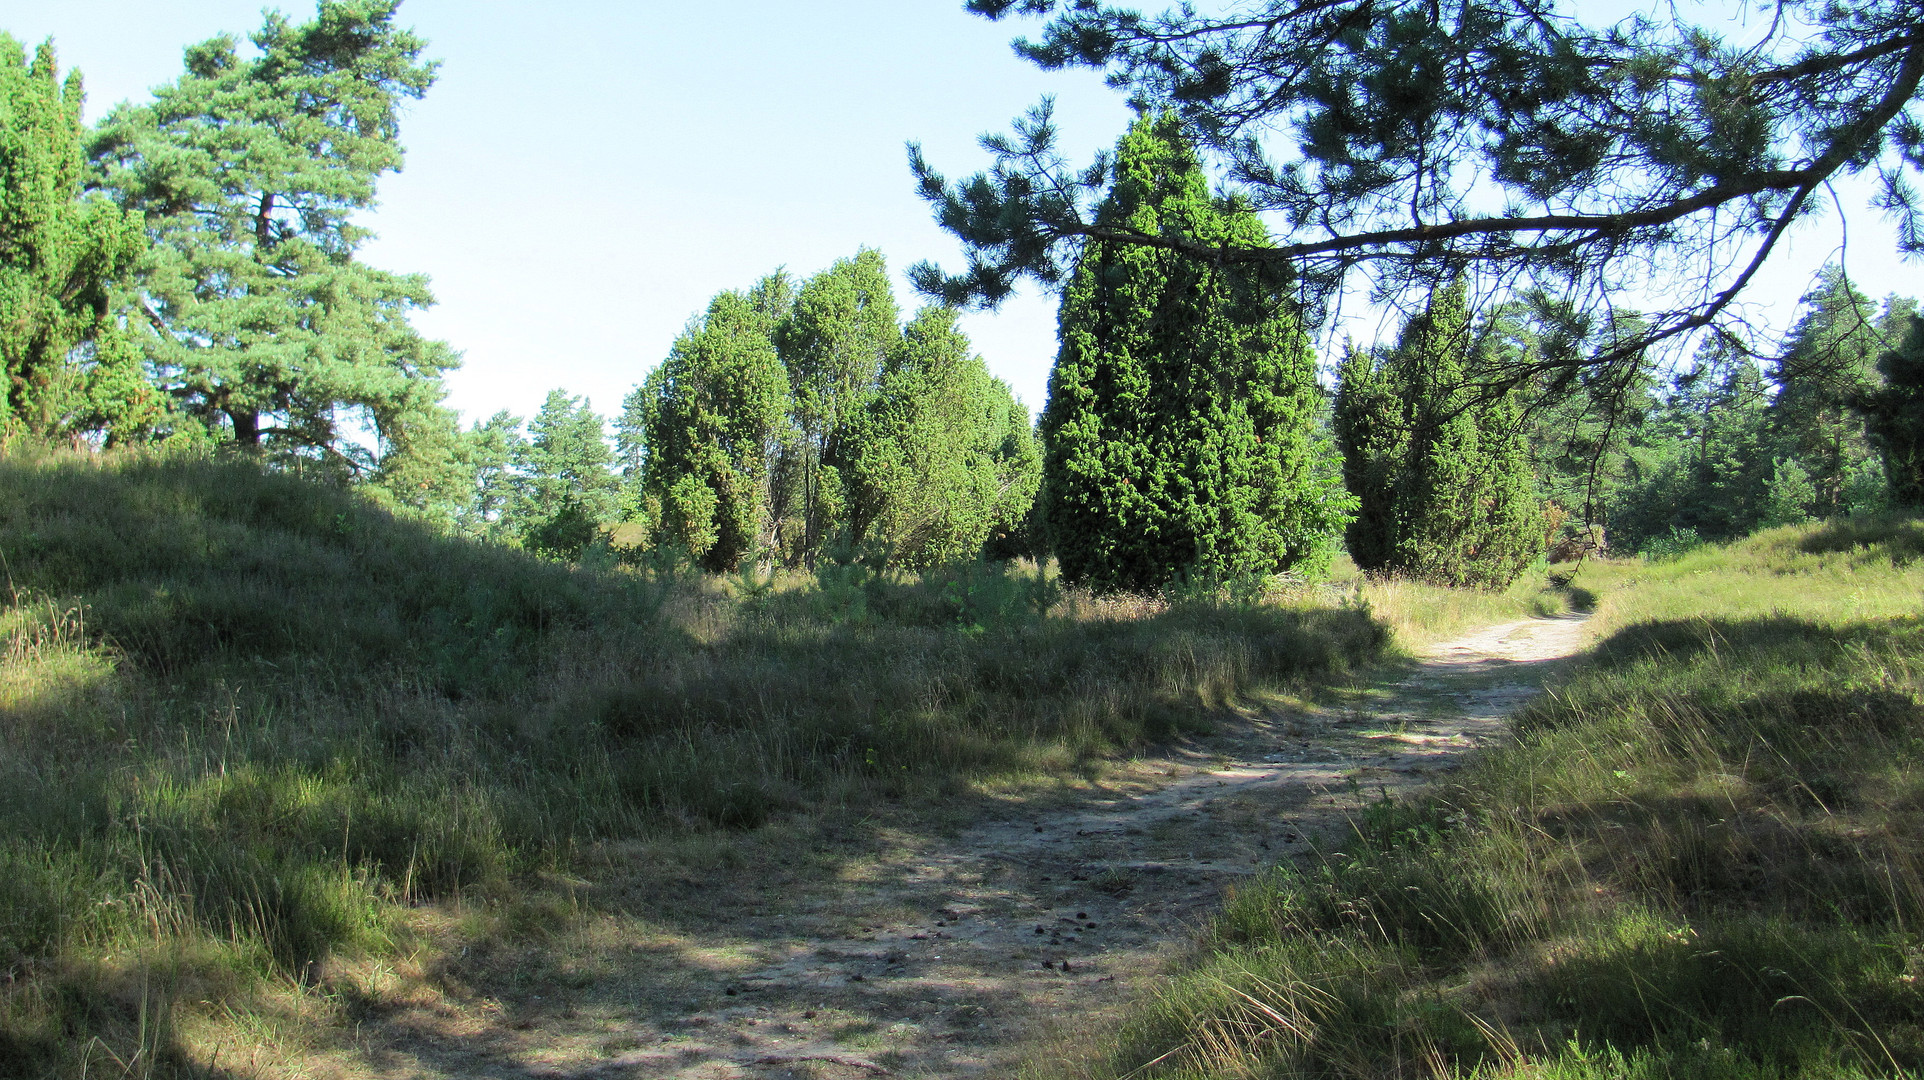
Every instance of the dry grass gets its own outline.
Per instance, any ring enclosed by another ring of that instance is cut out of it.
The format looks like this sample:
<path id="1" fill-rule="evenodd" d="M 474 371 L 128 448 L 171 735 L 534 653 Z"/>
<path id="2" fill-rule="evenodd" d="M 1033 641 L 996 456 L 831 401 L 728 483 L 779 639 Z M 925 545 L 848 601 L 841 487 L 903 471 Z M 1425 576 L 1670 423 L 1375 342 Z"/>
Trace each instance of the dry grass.
<path id="1" fill-rule="evenodd" d="M 1918 621 L 1924 530 L 1918 521 L 1889 519 L 1780 530 L 1662 564 L 1613 564 L 1593 570 L 1606 637 L 1589 669 L 1522 714 L 1517 744 L 1489 755 L 1450 788 L 1420 802 L 1374 806 L 1345 850 L 1306 868 L 1282 867 L 1229 902 L 1194 962 L 1139 1008 L 1116 1053 L 1087 1069 L 1097 1075 L 1180 1077 L 1839 1077 L 1915 1075 L 1924 1065 L 1924 852 L 1917 840 L 1924 785 L 1924 627 Z"/>
<path id="2" fill-rule="evenodd" d="M 361 969 L 469 937 L 509 941 L 573 917 L 572 869 L 625 844 L 684 844 L 867 807 L 953 812 L 984 792 L 1097 770 L 1118 754 L 1196 729 L 1250 695 L 1343 682 L 1382 651 L 1387 637 L 1363 610 L 1310 597 L 1265 604 L 1062 596 L 1035 572 L 966 566 L 908 581 L 832 566 L 808 582 L 721 581 L 665 572 L 566 567 L 448 538 L 331 489 L 236 462 L 146 456 L 56 454 L 15 448 L 0 455 L 0 549 L 8 579 L 0 626 L 0 1076 L 204 1076 L 216 1044 L 291 1047 L 342 1016 Z M 423 909 L 478 913 L 465 929 L 420 920 Z"/>

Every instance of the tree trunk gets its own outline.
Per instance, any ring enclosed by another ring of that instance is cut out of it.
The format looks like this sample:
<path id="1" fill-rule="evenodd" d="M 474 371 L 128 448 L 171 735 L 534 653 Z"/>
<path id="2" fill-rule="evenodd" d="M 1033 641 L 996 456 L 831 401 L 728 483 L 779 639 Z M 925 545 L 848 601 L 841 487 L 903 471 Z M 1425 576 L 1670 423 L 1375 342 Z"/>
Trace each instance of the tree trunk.
<path id="1" fill-rule="evenodd" d="M 259 415 L 257 411 L 228 411 L 232 425 L 236 444 L 250 449 L 259 447 L 261 438 Z"/>

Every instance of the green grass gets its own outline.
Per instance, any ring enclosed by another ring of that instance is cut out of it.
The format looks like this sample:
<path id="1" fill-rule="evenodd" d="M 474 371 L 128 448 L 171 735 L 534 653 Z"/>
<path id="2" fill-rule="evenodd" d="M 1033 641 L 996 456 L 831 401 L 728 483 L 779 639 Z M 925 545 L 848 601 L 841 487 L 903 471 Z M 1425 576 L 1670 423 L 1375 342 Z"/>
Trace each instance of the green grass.
<path id="1" fill-rule="evenodd" d="M 1923 522 L 1884 518 L 1770 531 L 1725 548 L 1700 548 L 1670 562 L 1594 565 L 1580 584 L 1602 593 L 1597 618 L 1608 633 L 1588 667 L 1520 715 L 1516 743 L 1485 755 L 1450 787 L 1417 801 L 1377 804 L 1362 817 L 1356 838 L 1310 868 L 1280 867 L 1232 897 L 1191 962 L 1139 1006 L 1113 1058 L 1086 1067 L 1096 1075 L 1179 1077 L 1858 1077 L 1924 1073 L 1924 849 L 1918 827 L 1924 792 Z"/>
<path id="2" fill-rule="evenodd" d="M 269 1013 L 276 988 L 325 987 L 332 959 L 383 954 L 405 944 L 410 907 L 457 902 L 539 913 L 539 883 L 606 841 L 754 827 L 791 815 L 963 801 L 987 785 L 1075 775 L 1124 750 L 1202 728 L 1222 709 L 1259 693 L 1341 682 L 1382 653 L 1388 634 L 1361 606 L 1313 599 L 1250 605 L 1061 595 L 1035 575 L 975 566 L 899 581 L 840 567 L 782 587 L 608 567 L 570 568 L 446 537 L 332 488 L 234 461 L 121 453 L 98 456 L 14 448 L 0 452 L 0 961 L 0 1076 L 204 1075 L 210 1051 L 194 1032 L 232 1011 Z"/>

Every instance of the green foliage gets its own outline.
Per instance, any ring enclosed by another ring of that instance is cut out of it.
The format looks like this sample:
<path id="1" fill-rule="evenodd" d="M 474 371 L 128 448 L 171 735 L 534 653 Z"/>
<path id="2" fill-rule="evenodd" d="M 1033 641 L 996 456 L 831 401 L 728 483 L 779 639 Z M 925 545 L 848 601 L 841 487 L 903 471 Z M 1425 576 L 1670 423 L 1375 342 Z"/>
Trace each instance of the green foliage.
<path id="1" fill-rule="evenodd" d="M 1170 247 L 1227 265 L 1295 272 L 1304 308 L 1316 322 L 1360 271 L 1381 296 L 1431 292 L 1468 270 L 1502 288 L 1564 296 L 1574 312 L 1601 323 L 1625 293 L 1661 294 L 1683 275 L 1704 284 L 1607 350 L 1546 356 L 1563 371 L 1634 369 L 1648 346 L 1681 343 L 1695 328 L 1736 326 L 1731 300 L 1752 283 L 1751 240 L 1766 233 L 1758 258 L 1783 252 L 1774 240 L 1828 202 L 1816 194 L 1836 177 L 1880 178 L 1866 202 L 1893 219 L 1904 250 L 1924 252 L 1924 205 L 1915 188 L 1924 160 L 1914 107 L 1924 95 L 1924 65 L 1915 0 L 1786 0 L 1777 19 L 1731 24 L 1722 5 L 1660 8 L 1634 20 L 1595 5 L 1433 0 L 1247 0 L 1213 5 L 1082 0 L 970 0 L 969 9 L 994 20 L 1015 13 L 1044 20 L 1035 37 L 1016 40 L 1017 52 L 1044 68 L 1088 67 L 1144 112 L 1175 111 L 1237 190 L 1275 217 L 1286 238 L 1186 239 L 1116 230 L 1098 211 L 1108 162 L 1077 168 L 1063 158 L 1047 100 L 1004 135 L 985 137 L 991 168 L 951 184 L 911 147 L 911 166 L 940 223 L 965 243 L 967 270 L 952 276 L 927 263 L 910 272 L 919 288 L 950 303 L 999 303 L 1023 276 L 1057 285 L 1092 242 Z M 1734 214 L 1758 227 L 1730 231 Z"/>
<path id="2" fill-rule="evenodd" d="M 113 285 L 145 248 L 138 217 L 95 195 L 83 195 L 82 88 L 77 71 L 60 81 L 51 43 L 40 46 L 29 64 L 23 46 L 0 32 L 0 314 L 0 431 L 16 426 L 47 435 L 101 432 L 109 441 L 123 441 L 151 430 L 164 412 L 109 306 Z"/>
<path id="3" fill-rule="evenodd" d="M 1218 578 L 1297 572 L 1315 575 L 1327 564 L 1352 505 L 1337 483 L 1335 456 L 1316 428 L 1321 402 L 1308 343 L 1292 314 L 1282 282 L 1153 247 L 1097 242 L 1086 247 L 1066 290 L 1060 317 L 1060 348 L 1043 417 L 1043 522 L 1066 579 L 1101 589 L 1154 590 L 1184 575 Z M 1119 143 L 1114 183 L 1099 216 L 1109 228 L 1205 243 L 1261 243 L 1264 227 L 1247 208 L 1211 198 L 1194 153 L 1174 117 L 1143 117 Z"/>
<path id="4" fill-rule="evenodd" d="M 851 426 L 847 441 L 850 540 L 858 546 L 867 543 L 887 553 L 890 563 L 917 570 L 978 557 L 992 536 L 1013 534 L 1026 518 L 1040 480 L 1040 455 L 1026 411 L 1005 384 L 993 378 L 959 329 L 952 309 L 927 307 L 908 324 L 883 365 L 875 393 Z"/>
<path id="5" fill-rule="evenodd" d="M 510 512 L 516 496 L 514 467 L 526 451 L 520 432 L 522 421 L 503 410 L 483 422 L 477 422 L 462 435 L 459 447 L 460 469 L 474 478 L 467 502 L 456 513 L 456 527 L 459 534 L 475 539 L 507 540 L 511 538 L 514 520 Z"/>
<path id="6" fill-rule="evenodd" d="M 1869 398 L 1866 420 L 1868 434 L 1881 459 L 1892 499 L 1899 505 L 1909 507 L 1924 506 L 1924 317 L 1911 315 L 1901 345 L 1882 354 L 1877 365 L 1885 385 Z"/>
<path id="7" fill-rule="evenodd" d="M 526 901 L 547 872 L 577 873 L 605 842 L 759 824 L 801 808 L 862 813 L 897 797 L 968 799 L 969 781 L 1082 770 L 1100 756 L 1204 726 L 1216 710 L 1262 689 L 1341 682 L 1383 650 L 1385 634 L 1357 607 L 1198 604 L 1077 607 L 1036 574 L 974 564 L 913 581 L 828 563 L 821 584 L 735 595 L 714 578 L 568 567 L 390 514 L 356 493 L 242 460 L 151 453 L 51 454 L 18 442 L 0 454 L 0 541 L 15 590 L 0 609 L 0 962 L 15 979 L 0 1004 L 0 1063 L 34 1075 L 82 1073 L 71 1054 L 96 1036 L 127 1060 L 115 972 L 142 981 L 174 964 L 195 992 L 155 1009 L 218 1010 L 261 986 L 321 974 L 330 955 L 384 951 L 403 938 L 406 907 L 467 897 L 474 911 Z"/>
<path id="8" fill-rule="evenodd" d="M 732 573 L 749 554 L 768 545 L 765 529 L 770 465 L 779 447 L 790 397 L 788 377 L 773 344 L 774 313 L 786 298 L 787 280 L 779 274 L 763 281 L 752 295 L 726 291 L 712 301 L 704 317 L 677 340 L 666 359 L 624 405 L 624 416 L 638 413 L 642 449 L 640 494 L 661 507 L 661 540 L 678 546 L 711 573 Z"/>
<path id="9" fill-rule="evenodd" d="M 529 439 L 517 448 L 515 494 L 504 512 L 512 530 L 529 550 L 560 559 L 577 559 L 598 537 L 602 525 L 615 519 L 620 482 L 611 469 L 613 458 L 602 419 L 587 403 L 558 389 L 551 391 L 529 426 Z"/>
<path id="10" fill-rule="evenodd" d="M 1753 361 L 1714 340 L 1701 349 L 1693 366 L 1678 373 L 1647 416 L 1645 439 L 1655 448 L 1643 474 L 1609 495 L 1612 547 L 1628 551 L 1641 550 L 1680 529 L 1713 542 L 1733 539 L 1749 533 L 1762 520 L 1773 469 L 1773 444 L 1769 430 L 1769 394 L 1761 371 Z"/>
<path id="11" fill-rule="evenodd" d="M 1464 285 L 1457 283 L 1433 296 L 1426 310 L 1407 324 L 1396 348 L 1380 358 L 1353 351 L 1340 368 L 1334 427 L 1344 455 L 1345 480 L 1361 506 L 1347 533 L 1351 557 L 1366 571 L 1399 571 L 1442 585 L 1502 588 L 1543 552 L 1544 524 L 1516 390 L 1491 394 L 1476 384 L 1479 359 L 1471 354 L 1472 335 Z"/>
<path id="12" fill-rule="evenodd" d="M 842 473 L 857 452 L 849 437 L 849 427 L 868 405 L 884 363 L 900 337 L 898 310 L 882 255 L 866 248 L 853 257 L 841 260 L 804 282 L 773 334 L 788 376 L 796 438 L 787 444 L 777 471 L 774 511 L 775 544 L 787 564 L 814 567 L 826 544 L 846 527 L 847 495 Z"/>
<path id="13" fill-rule="evenodd" d="M 1827 267 L 1819 286 L 1803 298 L 1804 313 L 1793 329 L 1788 349 L 1773 373 L 1777 389 L 1769 410 L 1773 441 L 1806 474 L 1812 489 L 1806 507 L 1818 517 L 1834 517 L 1849 509 L 1843 494 L 1847 476 L 1872 456 L 1860 416 L 1851 407 L 1875 389 L 1880 380 L 1875 364 L 1878 355 L 1888 347 L 1876 304 L 1857 290 L 1838 266 Z M 1901 313 L 1895 309 L 1888 313 L 1893 319 Z"/>
<path id="14" fill-rule="evenodd" d="M 1285 865 L 1233 893 L 1195 960 L 1138 1007 L 1103 1075 L 1125 1075 L 1155 1060 L 1157 1076 L 1400 1076 L 1416 1061 L 1426 1076 L 1478 1078 L 1728 1077 L 1732 1078 L 1911 1076 L 1924 1067 L 1923 869 L 1912 836 L 1924 758 L 1917 718 L 1924 695 L 1924 632 L 1915 615 L 1924 522 L 1890 517 L 1773 530 L 1728 548 L 1702 548 L 1670 564 L 1601 564 L 1604 595 L 1596 619 L 1607 628 L 1593 663 L 1522 711 L 1515 742 L 1487 752 L 1445 786 L 1411 800 L 1365 807 L 1352 836 L 1308 868 Z"/>
<path id="15" fill-rule="evenodd" d="M 393 24 L 398 0 L 322 0 L 313 21 L 296 25 L 273 13 L 251 40 L 259 55 L 244 57 L 233 37 L 221 36 L 187 49 L 185 73 L 146 104 L 121 106 L 105 117 L 90 146 L 101 184 L 125 210 L 143 215 L 152 244 L 136 269 L 128 315 L 160 387 L 185 410 L 244 446 L 267 445 L 358 473 L 374 466 L 343 439 L 337 421 L 342 409 L 373 424 L 387 457 L 421 448 L 432 461 L 444 455 L 446 441 L 421 438 L 444 422 L 423 417 L 439 408 L 438 376 L 457 362 L 446 345 L 421 338 L 408 322 L 409 313 L 433 302 L 425 278 L 376 271 L 355 259 L 368 235 L 351 217 L 374 204 L 377 178 L 402 166 L 397 124 L 403 101 L 420 98 L 434 79 L 435 65 L 419 59 L 425 42 Z"/>

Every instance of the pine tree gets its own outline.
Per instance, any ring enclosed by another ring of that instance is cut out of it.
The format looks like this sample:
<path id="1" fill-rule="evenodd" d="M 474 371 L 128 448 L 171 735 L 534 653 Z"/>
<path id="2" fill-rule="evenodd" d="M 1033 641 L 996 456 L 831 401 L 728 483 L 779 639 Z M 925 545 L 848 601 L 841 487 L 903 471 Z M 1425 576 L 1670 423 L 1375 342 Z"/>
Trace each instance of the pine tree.
<path id="1" fill-rule="evenodd" d="M 82 86 L 77 71 L 60 81 L 52 44 L 42 44 L 29 64 L 23 46 L 0 32 L 0 430 L 15 425 L 50 435 L 100 430 L 111 440 L 137 434 L 156 420 L 162 409 L 110 311 L 110 289 L 144 248 L 139 216 L 123 212 L 102 197 L 83 195 Z"/>
<path id="2" fill-rule="evenodd" d="M 593 543 L 602 525 L 613 521 L 618 504 L 619 482 L 611 468 L 613 457 L 602 420 L 586 402 L 557 389 L 550 392 L 529 427 L 529 437 L 517 460 L 517 496 L 506 512 L 517 538 L 529 549 L 554 558 L 573 559 Z"/>
<path id="3" fill-rule="evenodd" d="M 473 538 L 502 542 L 513 539 L 514 513 L 518 497 L 516 463 L 525 459 L 528 449 L 521 433 L 522 420 L 503 410 L 484 422 L 476 422 L 461 438 L 458 455 L 462 470 L 473 477 L 471 493 L 466 505 L 456 513 L 456 527 L 462 534 Z"/>
<path id="4" fill-rule="evenodd" d="M 446 345 L 422 338 L 409 323 L 409 313 L 433 303 L 425 278 L 375 271 L 355 258 L 370 234 L 352 223 L 353 214 L 374 206 L 377 178 L 403 164 L 397 136 L 401 102 L 421 97 L 434 79 L 435 65 L 421 60 L 423 40 L 393 24 L 398 0 L 321 0 L 315 20 L 297 25 L 274 13 L 251 39 L 259 55 L 244 58 L 234 38 L 221 36 L 187 49 L 185 74 L 148 104 L 121 106 L 104 119 L 90 149 L 105 188 L 126 209 L 143 213 L 152 245 L 138 267 L 135 309 L 149 331 L 140 339 L 162 387 L 186 409 L 244 446 L 275 446 L 356 469 L 368 465 L 345 450 L 337 411 L 356 411 L 395 443 L 390 426 L 422 422 L 415 409 L 439 396 L 418 390 L 458 362 Z"/>
<path id="5" fill-rule="evenodd" d="M 1907 331 L 1900 346 L 1882 353 L 1877 364 L 1885 384 L 1866 401 L 1866 423 L 1870 438 L 1882 461 L 1893 503 L 1908 508 L 1924 507 L 1924 317 L 1909 315 Z"/>
<path id="6" fill-rule="evenodd" d="M 1352 558 L 1367 571 L 1397 570 L 1444 585 L 1500 587 L 1512 581 L 1543 549 L 1543 521 L 1516 390 L 1496 393 L 1475 383 L 1478 373 L 1465 288 L 1460 281 L 1434 294 L 1425 310 L 1406 325 L 1397 346 L 1383 357 L 1350 356 L 1341 369 L 1335 426 L 1345 458 L 1345 476 L 1364 508 L 1350 534 Z"/>
<path id="7" fill-rule="evenodd" d="M 1789 347 L 1772 372 L 1778 388 L 1770 409 L 1771 427 L 1781 455 L 1794 458 L 1813 486 L 1814 500 L 1810 508 L 1820 517 L 1833 516 L 1846 510 L 1843 492 L 1847 476 L 1874 454 L 1865 438 L 1861 417 L 1851 405 L 1873 391 L 1881 380 L 1876 370 L 1876 357 L 1886 347 L 1877 325 L 1877 305 L 1854 287 L 1838 266 L 1826 268 L 1819 286 L 1802 299 L 1805 312 L 1793 329 Z"/>
<path id="8" fill-rule="evenodd" d="M 887 552 L 892 563 L 916 569 L 979 556 L 998 527 L 1006 531 L 1025 517 L 1039 480 L 1039 464 L 1026 416 L 1005 384 L 993 378 L 957 326 L 954 310 L 927 306 L 912 319 L 886 361 L 868 405 L 852 423 L 846 441 L 849 537 L 857 545 L 867 542 Z M 1021 433 L 1012 428 L 1011 417 L 1022 412 Z"/>
<path id="9" fill-rule="evenodd" d="M 794 438 L 788 442 L 776 495 L 777 545 L 790 563 L 813 566 L 828 538 L 846 529 L 846 494 L 841 474 L 852 450 L 844 445 L 847 423 L 866 406 L 887 355 L 899 339 L 898 310 L 882 255 L 865 248 L 852 258 L 839 260 L 804 283 L 774 333 L 793 396 Z"/>
<path id="10" fill-rule="evenodd" d="M 645 453 L 639 454 L 642 496 L 658 509 L 662 537 L 676 544 L 711 572 L 731 572 L 763 542 L 770 463 L 790 402 L 788 379 L 771 337 L 774 322 L 769 309 L 785 286 L 779 277 L 765 280 L 754 293 L 723 292 L 712 301 L 705 315 L 677 340 L 666 359 L 634 393 L 625 412 L 638 412 Z"/>
<path id="11" fill-rule="evenodd" d="M 1699 350 L 1693 367 L 1677 374 L 1650 414 L 1644 441 L 1655 449 L 1651 467 L 1639 481 L 1619 492 L 1612 500 L 1613 544 L 1631 551 L 1682 530 L 1710 542 L 1745 536 L 1766 518 L 1774 466 L 1773 442 L 1769 427 L 1769 395 L 1760 368 L 1730 342 L 1713 338 Z"/>
<path id="12" fill-rule="evenodd" d="M 1350 508 L 1330 448 L 1316 437 L 1320 398 L 1307 341 L 1288 310 L 1282 282 L 1150 246 L 1089 241 L 1064 294 L 1059 321 L 1060 348 L 1040 429 L 1045 446 L 1042 519 L 1066 580 L 1102 589 L 1156 590 L 1179 576 L 1212 577 L 1315 570 L 1327 559 Z M 1119 144 L 1112 187 L 1098 214 L 1105 228 L 1202 244 L 1264 242 L 1263 225 L 1247 208 L 1211 198 L 1194 152 L 1172 116 L 1140 118 Z"/>

